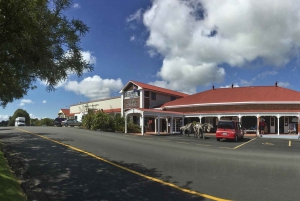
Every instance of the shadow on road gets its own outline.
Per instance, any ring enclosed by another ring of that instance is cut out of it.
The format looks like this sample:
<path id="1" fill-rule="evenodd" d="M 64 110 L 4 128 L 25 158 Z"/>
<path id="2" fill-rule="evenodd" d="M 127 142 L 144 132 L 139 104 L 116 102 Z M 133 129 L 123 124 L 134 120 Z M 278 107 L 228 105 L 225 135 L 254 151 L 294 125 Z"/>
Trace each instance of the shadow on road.
<path id="1" fill-rule="evenodd" d="M 28 183 L 27 187 L 31 188 L 31 190 L 38 189 L 44 193 L 48 200 L 139 200 L 205 200 L 205 198 L 188 194 L 171 187 L 163 185 L 126 171 L 85 154 L 74 151 L 65 147 L 43 139 L 31 134 L 23 133 L 6 134 L 0 133 L 1 147 L 9 161 L 16 170 L 16 172 L 22 172 L 23 179 Z M 175 183 L 170 176 L 165 176 L 160 172 L 155 169 L 146 168 L 139 164 L 129 164 L 123 161 L 120 162 L 116 161 L 118 164 L 149 176 L 162 179 L 165 181 Z M 188 188 L 192 181 L 187 181 L 183 187 Z M 24 169 L 23 172 L 17 169 Z"/>

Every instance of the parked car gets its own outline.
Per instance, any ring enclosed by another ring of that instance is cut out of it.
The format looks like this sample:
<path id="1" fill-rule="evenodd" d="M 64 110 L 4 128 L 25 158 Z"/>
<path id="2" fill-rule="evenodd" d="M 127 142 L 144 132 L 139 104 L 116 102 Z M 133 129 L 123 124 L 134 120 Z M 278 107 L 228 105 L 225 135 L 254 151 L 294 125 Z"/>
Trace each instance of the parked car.
<path id="1" fill-rule="evenodd" d="M 63 125 L 62 122 L 63 121 L 68 119 L 64 118 L 57 118 L 53 121 L 53 125 L 59 127 L 61 127 Z"/>
<path id="2" fill-rule="evenodd" d="M 65 121 L 63 125 L 66 127 L 71 126 L 71 127 L 76 126 L 80 126 L 81 124 L 81 122 L 76 121 L 78 120 L 72 119 L 67 119 L 69 120 Z"/>
<path id="3" fill-rule="evenodd" d="M 244 138 L 244 131 L 242 127 L 240 122 L 231 120 L 220 120 L 218 123 L 216 134 L 216 137 L 217 141 L 220 141 L 220 139 L 232 139 L 236 141 L 237 141 Z"/>

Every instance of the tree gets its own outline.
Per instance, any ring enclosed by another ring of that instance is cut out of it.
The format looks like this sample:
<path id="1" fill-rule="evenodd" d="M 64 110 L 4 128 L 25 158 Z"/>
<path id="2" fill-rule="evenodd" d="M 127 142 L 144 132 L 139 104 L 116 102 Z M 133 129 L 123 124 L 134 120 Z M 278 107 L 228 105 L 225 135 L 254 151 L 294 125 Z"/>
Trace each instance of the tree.
<path id="1" fill-rule="evenodd" d="M 18 117 L 25 117 L 25 125 L 30 125 L 30 117 L 28 113 L 26 113 L 28 112 L 22 109 L 18 109 L 14 112 L 13 116 L 9 119 L 8 126 L 14 126 L 15 124 L 15 119 Z"/>
<path id="2" fill-rule="evenodd" d="M 35 83 L 38 79 L 47 82 L 47 91 L 53 91 L 59 82 L 66 79 L 70 72 L 80 77 L 84 71 L 92 71 L 94 67 L 82 58 L 82 51 L 79 45 L 81 38 L 88 32 L 89 28 L 81 21 L 77 19 L 70 20 L 62 13 L 72 5 L 72 0 L 0 0 L 0 81 L 0 106 L 4 107 L 15 99 L 19 99 L 26 95 L 28 91 L 36 88 Z"/>
<path id="3" fill-rule="evenodd" d="M 48 118 L 44 118 L 40 120 L 39 125 L 40 126 L 53 126 L 53 121 L 55 120 Z"/>

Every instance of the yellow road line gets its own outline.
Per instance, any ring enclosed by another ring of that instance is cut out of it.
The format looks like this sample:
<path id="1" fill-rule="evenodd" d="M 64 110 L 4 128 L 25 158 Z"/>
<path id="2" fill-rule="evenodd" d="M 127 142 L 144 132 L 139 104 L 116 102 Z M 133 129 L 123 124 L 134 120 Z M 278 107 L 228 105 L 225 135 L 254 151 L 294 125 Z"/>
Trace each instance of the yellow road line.
<path id="1" fill-rule="evenodd" d="M 291 146 L 291 140 L 289 140 L 289 146 Z"/>
<path id="2" fill-rule="evenodd" d="M 240 145 L 233 148 L 234 149 L 236 149 L 246 144 L 251 142 L 252 141 L 256 139 L 257 138 L 253 138 L 253 139 Z"/>
<path id="3" fill-rule="evenodd" d="M 192 190 L 187 189 L 176 185 L 172 183 L 163 181 L 163 180 L 152 177 L 146 175 L 133 170 L 117 164 L 108 160 L 88 152 L 69 145 L 63 143 L 46 137 L 29 131 L 21 129 L 17 129 L 19 130 L 27 133 L 32 134 L 45 139 L 61 145 L 82 153 L 83 153 L 92 157 L 100 160 L 114 166 L 119 168 L 137 175 L 155 182 L 171 187 L 186 193 L 199 196 L 213 200 L 220 201 L 229 201 L 229 200 L 217 197 L 202 193 Z"/>

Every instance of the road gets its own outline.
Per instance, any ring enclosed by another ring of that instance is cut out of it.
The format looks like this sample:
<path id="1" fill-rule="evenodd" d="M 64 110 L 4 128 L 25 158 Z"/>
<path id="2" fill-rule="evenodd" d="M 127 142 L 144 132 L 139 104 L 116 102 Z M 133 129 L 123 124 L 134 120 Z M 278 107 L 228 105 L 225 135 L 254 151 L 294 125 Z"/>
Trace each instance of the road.
<path id="1" fill-rule="evenodd" d="M 212 136 L 206 139 L 197 139 L 180 135 L 162 136 L 140 136 L 131 134 L 90 131 L 76 128 L 38 127 L 22 127 L 21 130 L 15 129 L 0 129 L 0 140 L 7 151 L 18 157 L 24 167 L 30 176 L 32 182 L 41 189 L 49 200 L 223 200 L 284 200 L 298 200 L 300 195 L 300 140 L 294 140 L 251 138 L 247 138 L 240 142 L 226 141 L 217 142 Z"/>

